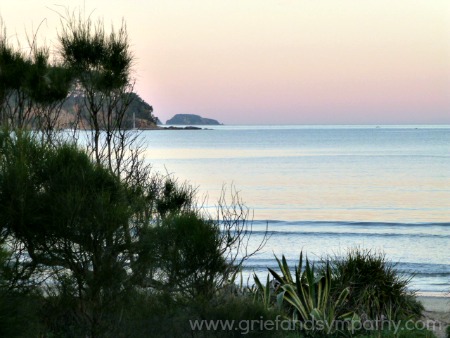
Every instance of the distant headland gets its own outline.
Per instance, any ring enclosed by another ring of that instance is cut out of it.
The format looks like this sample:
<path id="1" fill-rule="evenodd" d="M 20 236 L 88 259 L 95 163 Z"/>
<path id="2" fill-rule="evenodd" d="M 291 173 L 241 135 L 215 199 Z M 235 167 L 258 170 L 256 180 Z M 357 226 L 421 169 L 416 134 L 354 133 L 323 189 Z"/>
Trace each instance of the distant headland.
<path id="1" fill-rule="evenodd" d="M 216 120 L 208 118 L 204 118 L 198 115 L 190 114 L 176 114 L 170 119 L 166 121 L 166 124 L 171 125 L 221 125 L 221 123 Z"/>

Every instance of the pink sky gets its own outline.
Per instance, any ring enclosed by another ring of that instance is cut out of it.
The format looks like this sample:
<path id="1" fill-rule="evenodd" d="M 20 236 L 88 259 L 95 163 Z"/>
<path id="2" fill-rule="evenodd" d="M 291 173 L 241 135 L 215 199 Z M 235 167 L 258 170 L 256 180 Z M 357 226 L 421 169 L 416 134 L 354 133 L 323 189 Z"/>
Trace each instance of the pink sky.
<path id="1" fill-rule="evenodd" d="M 450 123 L 450 0 L 317 0 L 177 0 L 85 1 L 71 1 L 65 0 L 47 1 L 20 0 L 0 3 L 0 12 L 10 35 L 24 36 L 24 32 L 36 27 L 45 18 L 40 34 L 49 44 L 56 41 L 55 31 L 58 27 L 58 16 L 50 9 L 63 11 L 56 4 L 73 8 L 86 6 L 86 13 L 94 10 L 94 17 L 102 17 L 108 27 L 111 22 L 119 24 L 123 17 L 127 24 L 135 59 L 136 92 L 154 107 L 155 113 L 164 122 L 176 113 L 190 113 L 215 118 L 226 124 L 281 124 L 300 123 L 315 124 Z"/>

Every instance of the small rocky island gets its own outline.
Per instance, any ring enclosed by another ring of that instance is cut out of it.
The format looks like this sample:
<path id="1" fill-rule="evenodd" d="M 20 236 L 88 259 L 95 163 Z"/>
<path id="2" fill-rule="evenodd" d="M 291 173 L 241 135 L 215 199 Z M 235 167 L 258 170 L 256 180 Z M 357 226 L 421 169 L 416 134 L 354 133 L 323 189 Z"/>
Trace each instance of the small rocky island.
<path id="1" fill-rule="evenodd" d="M 166 124 L 173 125 L 221 125 L 221 123 L 216 120 L 208 118 L 204 118 L 198 115 L 190 114 L 176 114 L 175 116 L 170 119 L 166 121 Z"/>

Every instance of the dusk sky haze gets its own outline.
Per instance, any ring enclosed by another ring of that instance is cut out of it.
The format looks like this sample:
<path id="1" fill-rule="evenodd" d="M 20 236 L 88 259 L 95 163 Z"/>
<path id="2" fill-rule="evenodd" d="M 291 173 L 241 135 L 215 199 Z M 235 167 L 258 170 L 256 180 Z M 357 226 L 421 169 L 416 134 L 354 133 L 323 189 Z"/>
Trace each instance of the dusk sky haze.
<path id="1" fill-rule="evenodd" d="M 57 49 L 57 30 L 61 27 L 57 12 L 82 9 L 94 18 L 102 18 L 108 29 L 112 24 L 118 28 L 123 18 L 126 23 L 135 59 L 136 92 L 154 107 L 155 114 L 164 122 L 175 114 L 189 113 L 217 119 L 227 124 L 450 124 L 450 1 L 446 0 L 249 0 L 192 0 L 74 1 L 60 0 L 46 1 L 20 0 L 0 2 L 0 12 L 9 36 L 14 40 L 16 35 L 23 41 L 26 32 L 30 33 L 42 23 L 37 36 Z"/>

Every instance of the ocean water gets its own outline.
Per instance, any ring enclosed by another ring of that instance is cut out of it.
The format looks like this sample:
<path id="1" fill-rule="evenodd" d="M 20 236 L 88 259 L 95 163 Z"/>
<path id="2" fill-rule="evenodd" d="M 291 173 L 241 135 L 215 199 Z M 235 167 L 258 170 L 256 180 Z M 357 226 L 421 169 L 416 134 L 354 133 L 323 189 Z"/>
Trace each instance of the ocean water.
<path id="1" fill-rule="evenodd" d="M 207 208 L 213 209 L 224 187 L 229 191 L 234 188 L 251 211 L 254 234 L 249 246 L 257 246 L 267 224 L 270 238 L 263 250 L 247 262 L 245 272 L 246 276 L 254 272 L 264 276 L 268 268 L 277 266 L 272 256 L 284 254 L 293 266 L 302 250 L 313 260 L 319 260 L 327 255 L 342 255 L 350 248 L 359 247 L 385 253 L 401 272 L 415 274 L 411 282 L 411 288 L 428 295 L 440 295 L 450 291 L 450 126 L 221 126 L 207 127 L 214 130 L 197 130 L 144 131 L 141 136 L 146 145 L 145 157 L 156 171 L 172 174 L 181 181 L 187 181 L 198 188 L 198 193 Z"/>

